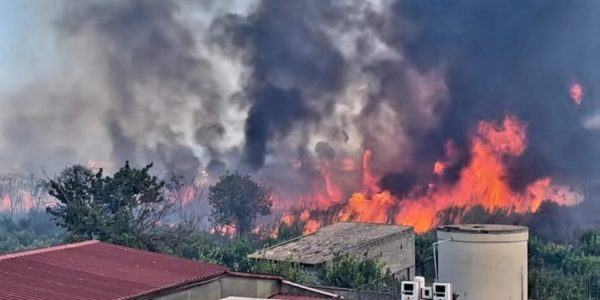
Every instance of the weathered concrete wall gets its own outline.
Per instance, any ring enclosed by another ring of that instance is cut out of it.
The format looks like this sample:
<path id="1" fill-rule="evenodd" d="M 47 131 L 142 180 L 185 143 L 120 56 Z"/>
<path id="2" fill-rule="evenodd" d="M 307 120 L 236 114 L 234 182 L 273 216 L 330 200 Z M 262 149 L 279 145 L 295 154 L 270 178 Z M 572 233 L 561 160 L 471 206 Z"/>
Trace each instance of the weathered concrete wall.
<path id="1" fill-rule="evenodd" d="M 183 290 L 175 291 L 172 293 L 154 298 L 154 297 L 149 299 L 170 300 L 210 300 L 215 300 L 223 298 L 221 291 L 221 280 L 216 280 L 211 282 L 201 285 L 193 287 Z"/>
<path id="2" fill-rule="evenodd" d="M 221 280 L 222 284 L 222 297 L 239 296 L 261 298 L 268 298 L 278 293 L 279 291 L 279 281 L 272 279 L 263 279 L 239 277 L 226 277 Z"/>
<path id="3" fill-rule="evenodd" d="M 370 258 L 375 258 L 384 265 L 384 268 L 389 268 L 392 273 L 411 278 L 415 276 L 415 237 L 414 232 L 412 230 L 386 237 L 379 240 L 375 240 L 356 249 L 351 250 L 350 254 L 353 255 L 362 257 L 366 256 Z"/>
<path id="4" fill-rule="evenodd" d="M 412 230 L 386 237 L 358 247 L 350 249 L 347 253 L 352 256 L 359 258 L 367 257 L 370 258 L 375 258 L 384 266 L 384 270 L 389 268 L 392 273 L 400 280 L 406 280 L 413 279 L 415 275 L 415 233 Z M 302 269 L 319 285 L 318 277 L 321 271 L 322 265 L 315 266 L 309 265 L 304 265 Z"/>
<path id="5" fill-rule="evenodd" d="M 163 300 L 216 300 L 231 296 L 239 296 L 257 298 L 268 298 L 278 293 L 280 286 L 279 280 L 273 279 L 247 278 L 245 277 L 226 276 L 205 284 L 192 287 L 183 290 L 175 291 L 169 294 L 153 298 Z"/>

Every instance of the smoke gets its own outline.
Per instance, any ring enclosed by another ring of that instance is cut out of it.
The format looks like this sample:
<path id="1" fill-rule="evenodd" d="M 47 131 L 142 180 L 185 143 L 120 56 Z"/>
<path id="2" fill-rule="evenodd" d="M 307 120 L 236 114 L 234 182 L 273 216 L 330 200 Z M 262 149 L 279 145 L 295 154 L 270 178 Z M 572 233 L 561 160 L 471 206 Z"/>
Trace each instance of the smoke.
<path id="1" fill-rule="evenodd" d="M 232 47 L 242 52 L 242 60 L 251 68 L 244 86 L 243 96 L 250 106 L 245 124 L 244 160 L 251 168 L 256 169 L 263 167 L 270 147 L 285 140 L 293 130 L 308 131 L 311 124 L 316 124 L 332 113 L 335 102 L 333 95 L 339 92 L 344 82 L 346 62 L 324 31 L 314 25 L 323 23 L 330 18 L 340 18 L 329 1 L 307 1 L 297 2 L 263 1 L 254 13 L 246 17 L 227 15 L 216 21 L 213 30 L 215 38 L 224 47 Z M 304 137 L 297 141 L 302 145 L 307 143 Z"/>
<path id="2" fill-rule="evenodd" d="M 455 182 L 469 159 L 469 139 L 480 120 L 501 120 L 509 111 L 528 124 L 528 148 L 521 157 L 507 158 L 510 186 L 517 191 L 546 175 L 566 182 L 598 177 L 599 167 L 593 158 L 600 149 L 595 92 L 600 73 L 596 72 L 600 2 L 518 1 L 475 2 L 376 0 L 331 1 L 323 0 L 289 1 L 148 1 L 60 1 L 51 27 L 61 54 L 55 76 L 35 80 L 26 87 L 4 95 L 0 123 L 0 160 L 6 169 L 57 170 L 69 164 L 96 161 L 117 166 L 127 160 L 140 164 L 155 161 L 163 171 L 194 176 L 202 166 L 215 173 L 235 168 L 254 173 L 293 194 L 313 189 L 314 177 L 324 173 L 323 168 L 348 157 L 358 161 L 366 149 L 372 150 L 372 172 L 383 175 L 379 185 L 401 196 L 431 178 L 433 162 L 446 156 L 447 141 L 452 140 L 456 160 L 444 174 L 444 181 Z M 569 87 L 576 82 L 585 87 L 581 106 L 569 100 Z M 326 170 L 339 175 L 359 167 L 347 165 Z M 345 193 L 352 191 L 360 177 L 341 183 Z"/>
<path id="3" fill-rule="evenodd" d="M 464 140 L 464 136 L 480 119 L 498 119 L 508 112 L 514 113 L 528 124 L 528 151 L 512 165 L 529 166 L 533 168 L 513 168 L 510 177 L 520 177 L 519 184 L 529 183 L 545 174 L 575 180 L 597 176 L 599 170 L 593 156 L 598 150 L 598 130 L 588 130 L 590 121 L 585 122 L 586 115 L 598 110 L 594 96 L 598 74 L 594 66 L 599 60 L 593 53 L 599 39 L 592 29 L 598 26 L 598 2 L 586 1 L 574 5 L 566 1 L 503 1 L 491 3 L 475 2 L 452 3 L 443 1 L 398 1 L 394 6 L 396 27 L 408 22 L 418 29 L 414 35 L 404 35 L 392 30 L 386 34 L 389 42 L 403 47 L 409 60 L 423 71 L 445 65 L 450 102 L 438 132 L 433 135 L 433 140 L 421 144 L 420 153 L 430 156 L 429 148 L 440 149 L 444 138 L 451 137 L 458 141 Z M 582 83 L 586 88 L 583 102 L 579 107 L 569 100 L 569 86 L 576 82 Z"/>
<path id="4" fill-rule="evenodd" d="M 192 5 L 183 2 L 151 1 L 62 1 L 51 23 L 56 42 L 64 55 L 53 79 L 38 80 L 4 98 L 6 108 L 1 121 L 5 167 L 38 171 L 43 167 L 51 172 L 59 170 L 68 164 L 101 161 L 105 167 L 118 166 L 128 160 L 141 164 L 153 161 L 165 172 L 176 172 L 195 177 L 203 159 L 210 159 L 218 154 L 223 143 L 230 142 L 224 137 L 235 123 L 223 124 L 232 118 L 224 112 L 231 96 L 230 82 L 218 80 L 225 74 L 235 76 L 235 69 L 224 70 L 227 66 L 219 67 L 221 59 L 209 52 L 208 46 L 202 44 L 203 36 L 195 33 L 195 27 L 202 32 L 202 22 L 211 12 L 203 12 L 193 17 L 185 14 L 184 10 Z"/>

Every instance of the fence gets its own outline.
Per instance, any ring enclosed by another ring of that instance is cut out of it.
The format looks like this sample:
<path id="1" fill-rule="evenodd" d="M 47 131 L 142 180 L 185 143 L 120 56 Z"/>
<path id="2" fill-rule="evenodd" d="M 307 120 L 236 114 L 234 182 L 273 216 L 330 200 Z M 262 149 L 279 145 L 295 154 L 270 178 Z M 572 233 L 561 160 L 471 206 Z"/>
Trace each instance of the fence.
<path id="1" fill-rule="evenodd" d="M 343 297 L 346 300 L 400 300 L 401 296 L 400 292 L 401 290 L 400 281 L 384 282 L 380 280 L 365 285 L 355 289 L 351 289 L 325 286 L 311 286 L 317 289 L 327 292 L 333 293 Z"/>
<path id="2" fill-rule="evenodd" d="M 566 277 L 563 275 L 550 272 L 541 272 L 535 271 L 529 273 L 529 300 L 600 300 L 600 272 L 582 276 L 572 276 Z M 349 289 L 333 287 L 315 286 L 315 288 L 339 295 L 348 300 L 401 300 L 401 289 L 400 280 L 378 280 L 355 289 Z M 419 267 L 417 267 L 417 275 L 425 274 L 419 272 Z M 429 268 L 425 267 L 425 272 L 428 272 Z"/>
<path id="3" fill-rule="evenodd" d="M 411 276 L 411 268 L 408 268 L 394 273 L 393 278 L 385 278 L 374 281 L 354 289 L 323 286 L 311 286 L 317 289 L 336 294 L 347 300 L 401 300 L 401 281 L 406 280 L 410 280 Z"/>
<path id="4" fill-rule="evenodd" d="M 574 275 L 566 276 L 563 274 L 545 270 L 543 271 L 530 271 L 529 276 L 529 298 L 532 300 L 600 300 L 600 272 L 583 275 Z"/>

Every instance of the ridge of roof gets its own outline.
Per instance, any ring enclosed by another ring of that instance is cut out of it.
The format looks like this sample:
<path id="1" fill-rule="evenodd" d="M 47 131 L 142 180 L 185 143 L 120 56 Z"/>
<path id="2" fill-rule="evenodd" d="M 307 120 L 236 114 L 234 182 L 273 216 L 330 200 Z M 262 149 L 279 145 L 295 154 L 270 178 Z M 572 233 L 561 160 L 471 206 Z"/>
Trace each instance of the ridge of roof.
<path id="1" fill-rule="evenodd" d="M 100 241 L 96 240 L 87 240 L 89 241 L 78 242 L 60 245 L 50 247 L 27 250 L 0 255 L 0 261 L 15 258 L 27 256 L 32 255 L 45 253 L 62 250 L 80 247 L 100 243 Z"/>

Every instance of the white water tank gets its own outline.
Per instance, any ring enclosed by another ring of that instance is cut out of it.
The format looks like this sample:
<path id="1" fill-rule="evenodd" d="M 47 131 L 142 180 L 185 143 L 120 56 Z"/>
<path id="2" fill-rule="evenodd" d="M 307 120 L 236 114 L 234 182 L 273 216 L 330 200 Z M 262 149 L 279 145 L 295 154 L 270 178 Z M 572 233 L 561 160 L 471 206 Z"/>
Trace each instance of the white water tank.
<path id="1" fill-rule="evenodd" d="M 469 225 L 450 225 L 442 226 L 437 229 L 437 245 L 439 282 L 448 282 L 452 284 L 453 292 L 459 295 L 459 300 L 527 300 L 527 252 L 528 228 L 522 226 L 479 224 Z"/>

